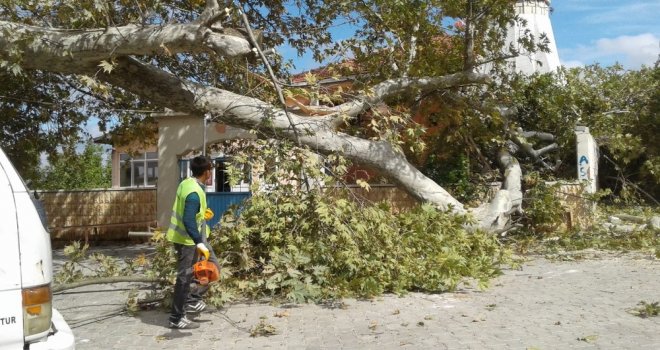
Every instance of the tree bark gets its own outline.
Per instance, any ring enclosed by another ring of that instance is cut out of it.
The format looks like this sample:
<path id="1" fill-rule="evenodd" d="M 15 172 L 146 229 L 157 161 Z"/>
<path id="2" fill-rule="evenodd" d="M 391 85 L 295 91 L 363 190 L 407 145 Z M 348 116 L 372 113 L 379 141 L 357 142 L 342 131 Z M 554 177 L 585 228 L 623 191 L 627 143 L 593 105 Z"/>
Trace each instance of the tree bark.
<path id="1" fill-rule="evenodd" d="M 186 53 L 214 52 L 220 56 L 233 57 L 245 55 L 251 52 L 250 43 L 244 38 L 214 31 L 208 27 L 197 24 L 177 24 L 140 26 L 134 25 L 88 30 L 62 30 L 38 27 L 4 21 L 0 22 L 0 57 L 8 58 L 11 49 L 20 49 L 22 53 L 20 63 L 23 69 L 41 69 L 63 73 L 78 73 L 81 65 L 97 66 L 100 61 L 126 55 L 145 55 Z"/>
<path id="2" fill-rule="evenodd" d="M 522 178 L 522 171 L 518 161 L 505 149 L 501 149 L 498 157 L 498 161 L 503 170 L 504 178 L 501 189 L 497 191 L 491 202 L 474 210 L 474 213 L 479 223 L 480 228 L 488 230 L 503 230 L 509 223 L 510 215 L 514 212 L 522 210 L 521 206 L 523 197 L 521 186 Z"/>

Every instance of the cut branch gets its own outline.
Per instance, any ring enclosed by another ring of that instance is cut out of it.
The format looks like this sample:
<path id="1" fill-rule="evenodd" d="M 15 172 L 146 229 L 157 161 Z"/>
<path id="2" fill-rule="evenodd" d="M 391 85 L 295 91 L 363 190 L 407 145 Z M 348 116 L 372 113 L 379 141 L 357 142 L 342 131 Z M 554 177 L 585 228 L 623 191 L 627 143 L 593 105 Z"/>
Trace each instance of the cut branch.
<path id="1" fill-rule="evenodd" d="M 545 141 L 550 142 L 555 141 L 556 138 L 553 134 L 545 132 L 531 131 L 524 131 L 523 133 L 522 131 L 522 136 L 526 138 L 535 138 L 541 141 Z"/>
<path id="2" fill-rule="evenodd" d="M 113 277 L 109 277 L 91 278 L 76 282 L 69 283 L 56 285 L 52 288 L 52 292 L 55 293 L 60 292 L 66 290 L 77 288 L 89 285 L 103 284 L 107 284 L 125 282 L 130 282 L 137 283 L 135 282 L 146 283 L 153 283 L 164 282 L 165 280 L 157 277 L 137 276 L 115 276 Z"/>
<path id="3" fill-rule="evenodd" d="M 534 149 L 532 144 L 527 141 L 525 135 L 532 135 L 540 139 L 554 140 L 553 134 L 532 132 L 526 133 L 521 130 L 517 130 L 511 134 L 511 140 L 528 156 L 536 162 L 540 163 L 549 170 L 555 171 L 561 163 L 557 163 L 555 166 L 551 166 L 542 159 L 542 156 L 552 151 L 559 149 L 559 144 L 553 143 L 538 150 Z"/>

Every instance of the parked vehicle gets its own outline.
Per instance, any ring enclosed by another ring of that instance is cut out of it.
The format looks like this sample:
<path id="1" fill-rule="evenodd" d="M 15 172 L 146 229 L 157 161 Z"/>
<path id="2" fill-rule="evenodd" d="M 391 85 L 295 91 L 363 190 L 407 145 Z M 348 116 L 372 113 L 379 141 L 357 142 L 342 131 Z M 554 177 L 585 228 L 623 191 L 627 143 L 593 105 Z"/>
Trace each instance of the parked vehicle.
<path id="1" fill-rule="evenodd" d="M 39 214 L 35 200 L 2 149 L 0 149 L 0 332 L 0 349 L 27 349 L 31 350 L 50 349 L 75 349 L 75 341 L 72 331 L 58 311 L 52 307 L 52 254 L 49 234 L 45 228 L 45 217 Z"/>

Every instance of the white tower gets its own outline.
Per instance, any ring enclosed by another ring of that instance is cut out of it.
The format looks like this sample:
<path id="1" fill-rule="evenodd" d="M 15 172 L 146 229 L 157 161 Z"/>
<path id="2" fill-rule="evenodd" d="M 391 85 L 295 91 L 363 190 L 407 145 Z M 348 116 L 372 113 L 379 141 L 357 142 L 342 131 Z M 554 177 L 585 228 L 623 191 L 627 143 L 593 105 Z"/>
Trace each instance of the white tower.
<path id="1" fill-rule="evenodd" d="M 539 52 L 532 54 L 521 49 L 521 55 L 511 60 L 514 65 L 515 71 L 526 74 L 554 72 L 560 65 L 559 57 L 550 19 L 550 0 L 517 0 L 516 5 L 516 13 L 527 22 L 526 28 L 517 24 L 510 28 L 507 34 L 507 42 L 519 48 L 517 41 L 524 33 L 526 29 L 530 30 L 536 41 L 541 34 L 545 33 L 550 42 L 548 46 L 551 52 Z M 538 60 L 541 64 L 537 63 Z"/>

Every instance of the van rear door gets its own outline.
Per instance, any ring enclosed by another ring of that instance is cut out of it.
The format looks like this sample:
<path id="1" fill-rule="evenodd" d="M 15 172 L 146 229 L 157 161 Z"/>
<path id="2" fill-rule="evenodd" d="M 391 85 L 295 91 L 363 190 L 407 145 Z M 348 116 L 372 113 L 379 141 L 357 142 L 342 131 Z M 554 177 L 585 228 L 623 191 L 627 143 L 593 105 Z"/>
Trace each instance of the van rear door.
<path id="1" fill-rule="evenodd" d="M 4 168 L 8 165 L 0 161 L 0 307 L 0 349 L 22 349 L 24 344 L 23 333 L 23 312 L 21 288 L 22 288 L 17 215 L 14 193 L 9 177 L 13 171 Z"/>

